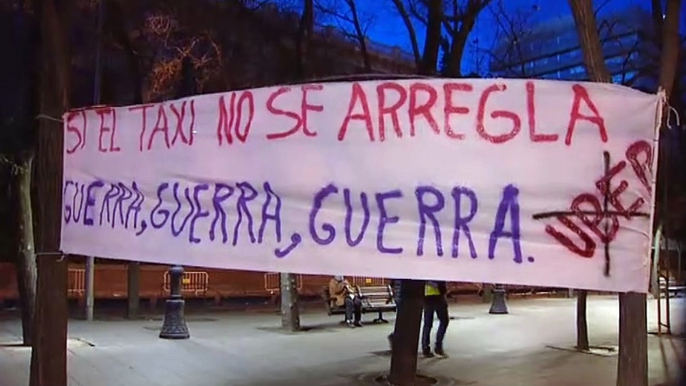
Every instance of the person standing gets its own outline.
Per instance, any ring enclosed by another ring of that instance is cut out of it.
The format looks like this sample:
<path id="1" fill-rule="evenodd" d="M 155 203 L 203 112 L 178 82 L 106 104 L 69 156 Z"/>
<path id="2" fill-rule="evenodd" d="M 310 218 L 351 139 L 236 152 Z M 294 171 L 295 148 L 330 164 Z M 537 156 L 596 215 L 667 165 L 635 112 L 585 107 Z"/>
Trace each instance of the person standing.
<path id="1" fill-rule="evenodd" d="M 421 343 L 423 355 L 428 358 L 433 357 L 434 353 L 431 351 L 430 338 L 435 312 L 439 320 L 439 326 L 436 333 L 435 346 L 434 351 L 436 355 L 446 357 L 443 346 L 443 341 L 449 322 L 447 295 L 447 286 L 445 281 L 426 281 L 425 285 L 424 308 L 424 323 L 422 331 Z"/>

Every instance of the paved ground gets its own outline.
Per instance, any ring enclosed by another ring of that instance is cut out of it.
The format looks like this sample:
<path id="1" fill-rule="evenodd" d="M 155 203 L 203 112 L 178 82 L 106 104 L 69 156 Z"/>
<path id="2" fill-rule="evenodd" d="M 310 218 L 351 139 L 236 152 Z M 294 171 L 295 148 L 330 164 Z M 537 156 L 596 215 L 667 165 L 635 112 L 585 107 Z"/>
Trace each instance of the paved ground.
<path id="1" fill-rule="evenodd" d="M 184 386 L 371 385 L 373 377 L 384 373 L 389 367 L 386 337 L 393 325 L 370 325 L 360 329 L 351 330 L 338 325 L 339 317 L 328 317 L 321 312 L 309 311 L 302 316 L 303 324 L 312 330 L 293 334 L 281 332 L 278 328 L 281 319 L 274 313 L 213 313 L 188 315 L 192 338 L 185 341 L 165 341 L 156 337 L 162 322 L 159 318 L 131 321 L 109 319 L 92 322 L 70 321 L 69 375 L 71 386 Z M 452 357 L 445 359 L 420 359 L 420 372 L 438 378 L 444 385 L 505 386 L 614 386 L 617 356 L 599 356 L 554 349 L 546 346 L 572 347 L 575 338 L 574 299 L 539 298 L 509 301 L 510 315 L 488 315 L 488 305 L 462 300 L 451 306 L 452 321 L 446 339 L 446 348 Z M 30 351 L 7 344 L 18 341 L 20 324 L 16 319 L 0 320 L 0 386 L 27 386 Z M 611 297 L 592 297 L 589 301 L 589 326 L 592 344 L 613 346 L 617 340 L 617 300 Z M 651 385 L 663 382 L 675 376 L 684 341 L 676 338 L 661 338 L 649 335 Z M 655 302 L 649 304 L 649 329 L 656 329 Z"/>

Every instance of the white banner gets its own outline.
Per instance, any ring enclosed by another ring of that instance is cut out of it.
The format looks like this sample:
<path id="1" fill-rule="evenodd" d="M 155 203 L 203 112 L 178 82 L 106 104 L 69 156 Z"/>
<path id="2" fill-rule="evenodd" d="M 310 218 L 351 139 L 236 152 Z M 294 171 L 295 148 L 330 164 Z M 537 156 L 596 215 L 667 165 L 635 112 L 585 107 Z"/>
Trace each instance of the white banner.
<path id="1" fill-rule="evenodd" d="M 580 288 L 598 290 L 648 292 L 653 145 L 659 97 L 616 85 L 547 81 L 487 79 L 438 79 L 317 84 L 265 88 L 194 97 L 157 104 L 72 111 L 64 115 L 65 139 L 63 219 L 61 248 L 66 253 L 148 262 L 249 270 L 446 280 Z"/>

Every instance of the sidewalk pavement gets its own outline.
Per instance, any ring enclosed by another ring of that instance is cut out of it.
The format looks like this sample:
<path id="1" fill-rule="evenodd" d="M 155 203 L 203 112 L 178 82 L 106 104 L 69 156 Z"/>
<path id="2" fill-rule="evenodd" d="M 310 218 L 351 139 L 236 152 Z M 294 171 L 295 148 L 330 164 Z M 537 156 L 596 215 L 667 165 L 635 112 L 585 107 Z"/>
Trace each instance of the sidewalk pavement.
<path id="1" fill-rule="evenodd" d="M 278 313 L 210 313 L 187 316 L 191 339 L 182 341 L 167 341 L 158 338 L 162 318 L 129 321 L 123 320 L 69 321 L 68 367 L 70 386 L 189 386 L 374 385 L 374 378 L 388 372 L 390 360 L 386 337 L 394 324 L 369 325 L 354 330 L 339 325 L 340 317 L 307 311 L 300 318 L 308 331 L 293 333 L 282 332 Z M 440 385 L 509 386 L 615 386 L 617 355 L 592 355 L 548 347 L 571 348 L 575 342 L 575 299 L 538 298 L 509 301 L 510 315 L 488 315 L 488 304 L 462 302 L 451 304 L 451 321 L 445 343 L 448 359 L 419 359 L 419 372 L 437 378 Z M 14 319 L 0 320 L 0 386 L 27 386 L 30 350 L 9 345 L 20 340 L 20 322 Z M 674 379 L 684 346 L 681 339 L 674 337 L 658 337 L 651 334 L 649 338 L 649 384 L 654 385 Z M 615 297 L 589 297 L 588 316 L 591 345 L 617 346 L 618 306 Z M 673 299 L 673 324 L 679 328 L 684 301 Z M 656 302 L 649 300 L 649 330 L 656 330 Z"/>

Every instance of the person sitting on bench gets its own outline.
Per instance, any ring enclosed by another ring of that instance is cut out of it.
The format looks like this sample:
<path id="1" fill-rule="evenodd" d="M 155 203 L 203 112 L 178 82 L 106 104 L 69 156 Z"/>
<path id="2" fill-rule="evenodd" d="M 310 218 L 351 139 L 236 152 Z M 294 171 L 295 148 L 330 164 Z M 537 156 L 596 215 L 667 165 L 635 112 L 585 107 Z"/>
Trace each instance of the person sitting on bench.
<path id="1" fill-rule="evenodd" d="M 358 327 L 362 327 L 361 320 L 361 312 L 362 302 L 355 294 L 353 289 L 347 280 L 342 276 L 336 276 L 329 282 L 329 288 L 330 294 L 337 307 L 345 307 L 346 324 L 351 328 Z"/>

